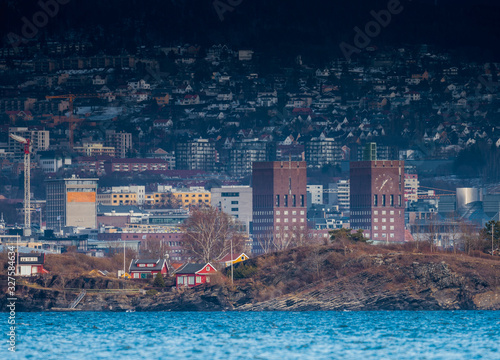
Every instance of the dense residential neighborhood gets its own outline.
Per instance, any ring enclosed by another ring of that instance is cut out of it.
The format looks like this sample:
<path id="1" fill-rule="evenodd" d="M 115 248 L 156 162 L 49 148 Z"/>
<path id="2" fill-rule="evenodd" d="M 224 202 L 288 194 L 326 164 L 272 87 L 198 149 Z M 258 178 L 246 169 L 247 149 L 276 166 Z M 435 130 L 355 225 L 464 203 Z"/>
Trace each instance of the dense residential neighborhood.
<path id="1" fill-rule="evenodd" d="M 6 350 L 22 358 L 133 358 L 154 354 L 182 359 L 258 358 L 263 359 L 359 359 L 478 358 L 498 358 L 498 311 L 500 307 L 500 51 L 500 0 L 467 0 L 286 0 L 146 0 L 10 0 L 0 1 L 0 309 L 6 324 Z"/>
<path id="2" fill-rule="evenodd" d="M 196 209 L 213 207 L 229 215 L 244 238 L 237 251 L 256 255 L 310 242 L 328 241 L 332 230 L 345 229 L 362 230 L 364 238 L 375 243 L 401 243 L 425 240 L 444 250 L 468 247 L 458 232 L 478 233 L 491 221 L 500 221 L 500 133 L 498 105 L 498 64 L 466 62 L 433 46 L 424 45 L 395 48 L 371 48 L 356 60 L 331 59 L 325 67 L 307 65 L 299 55 L 282 67 L 277 60 L 249 49 L 235 49 L 221 43 L 206 47 L 188 44 L 169 47 L 139 47 L 135 54 L 89 55 L 91 42 L 51 43 L 32 60 L 20 60 L 11 47 L 1 49 L 0 115 L 2 131 L 0 142 L 2 241 L 6 245 L 26 229 L 24 213 L 28 212 L 31 234 L 23 239 L 28 247 L 59 253 L 73 249 L 94 256 L 104 256 L 125 246 L 141 258 L 168 259 L 169 266 L 199 260 L 185 244 L 186 222 Z M 30 180 L 29 211 L 23 197 L 26 147 L 18 138 L 29 139 Z M 216 257 L 202 260 L 219 262 L 230 255 L 229 248 Z M 135 264 L 131 278 L 146 276 Z M 381 169 L 395 168 L 393 176 Z M 357 201 L 365 195 L 371 204 Z"/>

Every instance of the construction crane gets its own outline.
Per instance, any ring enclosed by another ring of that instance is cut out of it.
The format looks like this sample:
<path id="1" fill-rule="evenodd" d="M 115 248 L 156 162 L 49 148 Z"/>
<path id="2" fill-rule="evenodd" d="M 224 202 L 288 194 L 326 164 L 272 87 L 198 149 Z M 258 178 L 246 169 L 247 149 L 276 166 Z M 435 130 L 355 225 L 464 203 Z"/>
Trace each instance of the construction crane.
<path id="1" fill-rule="evenodd" d="M 31 235 L 31 215 L 30 192 L 30 152 L 31 141 L 30 139 L 26 139 L 18 135 L 10 134 L 10 137 L 14 140 L 24 145 L 24 235 L 27 236 Z"/>
<path id="2" fill-rule="evenodd" d="M 435 190 L 444 192 L 449 193 L 451 194 L 449 195 L 453 195 L 457 192 L 453 190 L 441 189 L 432 187 L 422 186 L 418 186 L 421 188 Z"/>
<path id="3" fill-rule="evenodd" d="M 74 104 L 74 100 L 78 98 L 96 98 L 100 97 L 99 94 L 64 94 L 66 95 L 62 95 L 46 96 L 47 101 L 48 100 L 55 99 L 68 99 L 69 104 L 70 116 L 74 115 L 73 114 Z"/>
<path id="4" fill-rule="evenodd" d="M 96 98 L 100 97 L 99 94 L 66 94 L 64 95 L 45 96 L 47 100 L 56 99 L 68 99 L 69 105 L 69 110 L 70 114 L 68 118 L 69 130 L 69 137 L 70 147 L 73 148 L 73 132 L 77 124 L 81 120 L 73 118 L 74 106 L 74 100 L 78 98 Z"/>
<path id="5" fill-rule="evenodd" d="M 418 199 L 439 199 L 440 197 L 449 196 L 453 196 L 456 194 L 455 191 L 424 186 L 420 186 L 421 189 L 428 189 L 430 190 L 426 190 L 418 191 L 417 194 Z M 447 193 L 445 193 L 437 194 L 436 191 L 445 192 Z"/>

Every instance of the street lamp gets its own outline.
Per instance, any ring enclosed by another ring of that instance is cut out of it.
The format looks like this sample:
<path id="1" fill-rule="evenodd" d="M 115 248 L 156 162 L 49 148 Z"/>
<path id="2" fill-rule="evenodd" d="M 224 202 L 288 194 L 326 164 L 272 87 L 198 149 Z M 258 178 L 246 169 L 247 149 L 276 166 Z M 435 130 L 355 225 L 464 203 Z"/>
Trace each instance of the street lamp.
<path id="1" fill-rule="evenodd" d="M 125 266 L 126 261 L 125 256 L 125 241 L 120 238 L 118 240 L 123 242 L 123 255 L 124 253 L 123 262 L 123 278 L 125 278 L 125 268 L 126 264 Z"/>
<path id="2" fill-rule="evenodd" d="M 231 238 L 231 248 L 230 253 L 231 269 L 231 282 L 233 286 L 233 246 L 232 235 Z"/>
<path id="3" fill-rule="evenodd" d="M 493 257 L 494 253 L 494 223 L 492 223 L 492 250 L 491 254 Z"/>

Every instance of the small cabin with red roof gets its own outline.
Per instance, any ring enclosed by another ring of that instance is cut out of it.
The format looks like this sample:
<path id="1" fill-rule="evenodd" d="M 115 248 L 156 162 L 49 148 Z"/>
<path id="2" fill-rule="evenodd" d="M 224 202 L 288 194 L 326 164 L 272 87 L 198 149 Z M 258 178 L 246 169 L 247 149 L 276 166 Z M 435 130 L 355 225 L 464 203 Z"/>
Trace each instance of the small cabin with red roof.
<path id="1" fill-rule="evenodd" d="M 164 277 L 168 272 L 166 259 L 132 259 L 129 269 L 129 273 L 132 279 L 147 279 L 153 277 L 155 277 L 157 273 L 161 273 Z"/>
<path id="2" fill-rule="evenodd" d="M 176 287 L 192 287 L 211 282 L 211 276 L 215 275 L 217 271 L 214 266 L 209 263 L 203 264 L 199 264 L 187 263 L 175 270 L 176 280 Z"/>

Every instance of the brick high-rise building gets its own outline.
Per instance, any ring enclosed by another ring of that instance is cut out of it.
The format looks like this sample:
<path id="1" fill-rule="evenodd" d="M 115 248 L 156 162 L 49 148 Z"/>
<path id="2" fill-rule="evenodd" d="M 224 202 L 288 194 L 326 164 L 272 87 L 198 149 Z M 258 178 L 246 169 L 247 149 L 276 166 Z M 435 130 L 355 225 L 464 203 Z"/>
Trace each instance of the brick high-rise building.
<path id="1" fill-rule="evenodd" d="M 381 161 L 370 161 L 352 162 L 350 172 L 350 204 L 351 216 L 350 225 L 353 230 L 362 229 L 371 240 L 383 242 L 403 242 L 405 226 L 404 217 L 405 206 L 404 199 L 404 161 L 396 161 L 385 160 Z"/>
<path id="2" fill-rule="evenodd" d="M 272 162 L 257 162 L 253 163 L 252 183 L 253 195 L 253 252 L 257 254 L 278 248 L 283 239 L 293 235 L 293 233 L 307 229 L 307 192 L 306 188 L 307 178 L 305 161 L 276 161 Z"/>

